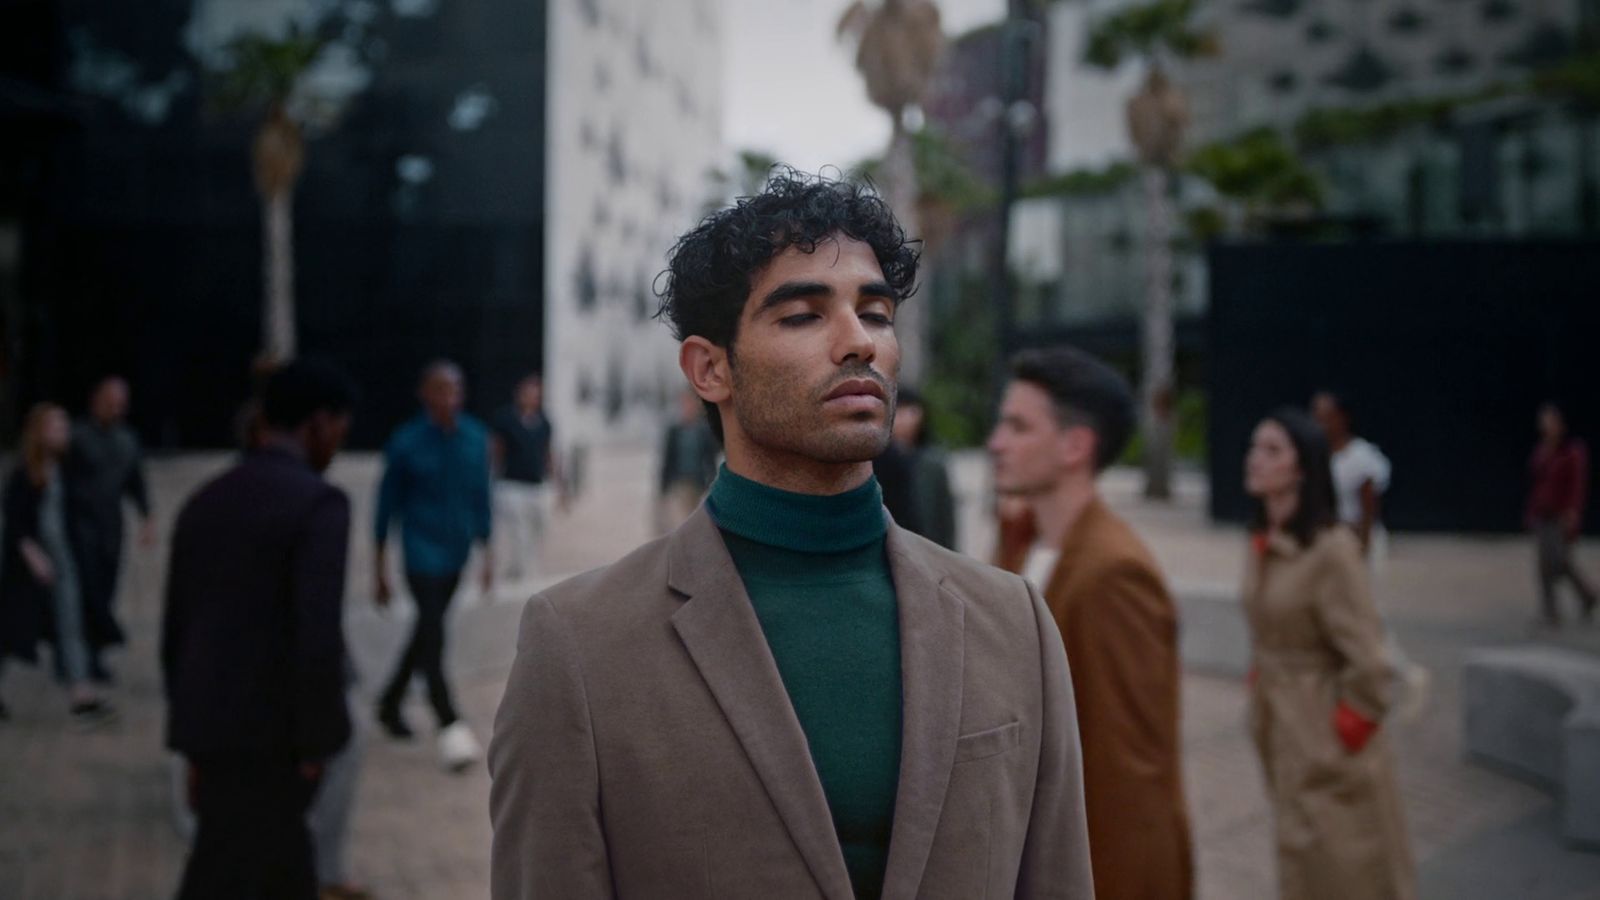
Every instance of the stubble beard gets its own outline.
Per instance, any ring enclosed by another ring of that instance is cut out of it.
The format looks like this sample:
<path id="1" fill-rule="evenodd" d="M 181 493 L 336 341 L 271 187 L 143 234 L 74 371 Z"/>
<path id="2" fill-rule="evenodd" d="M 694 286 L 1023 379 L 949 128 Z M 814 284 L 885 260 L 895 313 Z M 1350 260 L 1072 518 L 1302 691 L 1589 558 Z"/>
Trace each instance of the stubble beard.
<path id="1" fill-rule="evenodd" d="M 753 444 L 767 450 L 796 455 L 819 463 L 842 464 L 869 462 L 885 452 L 892 438 L 896 385 L 866 365 L 843 368 L 824 384 L 797 390 L 793 381 L 778 373 L 758 373 L 736 370 L 733 409 L 742 431 Z M 886 413 L 879 422 L 866 413 L 851 419 L 836 419 L 824 413 L 824 396 L 845 378 L 867 378 L 884 386 L 888 396 Z"/>

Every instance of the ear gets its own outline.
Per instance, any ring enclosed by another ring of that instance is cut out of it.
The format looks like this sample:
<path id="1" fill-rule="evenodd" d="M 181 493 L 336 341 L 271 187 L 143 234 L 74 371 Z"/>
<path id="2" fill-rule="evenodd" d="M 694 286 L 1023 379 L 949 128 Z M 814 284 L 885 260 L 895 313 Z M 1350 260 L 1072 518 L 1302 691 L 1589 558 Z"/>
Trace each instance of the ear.
<path id="1" fill-rule="evenodd" d="M 684 340 L 680 348 L 679 365 L 690 386 L 701 399 L 713 404 L 725 403 L 731 396 L 732 390 L 727 351 L 701 336 L 690 336 Z"/>
<path id="2" fill-rule="evenodd" d="M 1087 467 L 1092 470 L 1095 466 L 1098 439 L 1093 429 L 1084 425 L 1076 425 L 1063 429 L 1060 439 L 1060 461 L 1064 467 L 1071 468 Z"/>

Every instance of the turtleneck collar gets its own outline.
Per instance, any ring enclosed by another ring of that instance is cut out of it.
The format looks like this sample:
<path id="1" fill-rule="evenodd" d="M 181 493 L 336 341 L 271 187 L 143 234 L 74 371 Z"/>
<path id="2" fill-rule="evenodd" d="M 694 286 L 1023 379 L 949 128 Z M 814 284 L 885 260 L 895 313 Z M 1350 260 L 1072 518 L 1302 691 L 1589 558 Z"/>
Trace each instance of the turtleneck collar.
<path id="1" fill-rule="evenodd" d="M 723 465 L 712 487 L 707 502 L 708 509 L 719 528 L 751 541 L 803 553 L 840 553 L 864 547 L 882 539 L 887 531 L 887 518 L 883 508 L 881 491 L 874 477 L 855 489 L 831 496 L 808 495 L 779 489 L 739 476 Z"/>

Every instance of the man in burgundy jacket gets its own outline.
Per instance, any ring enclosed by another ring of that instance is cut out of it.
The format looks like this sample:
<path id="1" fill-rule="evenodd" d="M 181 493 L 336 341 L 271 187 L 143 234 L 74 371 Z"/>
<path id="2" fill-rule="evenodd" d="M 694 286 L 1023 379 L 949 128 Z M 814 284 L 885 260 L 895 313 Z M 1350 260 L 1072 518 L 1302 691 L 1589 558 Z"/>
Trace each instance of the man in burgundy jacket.
<path id="1" fill-rule="evenodd" d="M 1583 440 L 1568 435 L 1563 411 L 1552 402 L 1540 407 L 1538 422 L 1541 439 L 1530 460 L 1531 488 L 1525 512 L 1526 524 L 1536 537 L 1543 617 L 1548 625 L 1557 626 L 1561 623 L 1554 592 L 1563 579 L 1569 579 L 1580 596 L 1584 621 L 1590 620 L 1597 604 L 1595 589 L 1576 568 L 1572 559 L 1572 549 L 1582 527 L 1582 514 L 1587 501 L 1588 453 Z"/>

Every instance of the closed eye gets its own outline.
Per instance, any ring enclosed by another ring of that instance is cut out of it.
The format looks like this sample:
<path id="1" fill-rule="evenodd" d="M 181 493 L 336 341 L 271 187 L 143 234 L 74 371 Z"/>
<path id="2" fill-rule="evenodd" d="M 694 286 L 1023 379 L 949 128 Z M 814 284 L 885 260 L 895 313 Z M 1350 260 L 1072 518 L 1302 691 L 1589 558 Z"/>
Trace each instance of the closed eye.
<path id="1" fill-rule="evenodd" d="M 778 320 L 779 326 L 788 327 L 798 327 L 820 318 L 817 314 L 811 313 L 804 313 L 784 317 Z"/>
<path id="2" fill-rule="evenodd" d="M 869 313 L 859 316 L 863 320 L 875 324 L 888 326 L 892 326 L 893 320 L 887 315 L 880 313 Z"/>

